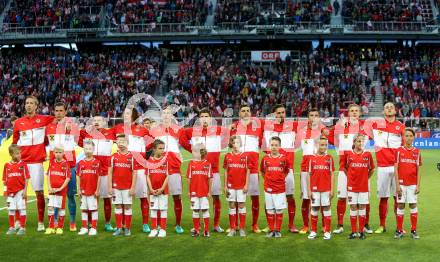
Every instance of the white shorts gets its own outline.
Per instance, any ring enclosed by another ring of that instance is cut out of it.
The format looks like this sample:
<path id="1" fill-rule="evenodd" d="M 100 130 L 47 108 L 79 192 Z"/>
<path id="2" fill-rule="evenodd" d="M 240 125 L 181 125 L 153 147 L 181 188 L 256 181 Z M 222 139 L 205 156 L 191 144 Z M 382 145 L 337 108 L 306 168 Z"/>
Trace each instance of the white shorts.
<path id="1" fill-rule="evenodd" d="M 221 185 L 221 178 L 219 173 L 214 173 L 213 175 L 212 184 L 211 193 L 212 195 L 217 196 L 221 195 L 222 188 Z"/>
<path id="2" fill-rule="evenodd" d="M 401 197 L 397 197 L 397 202 L 400 203 L 416 204 L 417 202 L 417 194 L 415 194 L 416 190 L 416 185 L 404 186 L 406 185 L 400 185 L 401 189 L 402 189 L 402 193 Z"/>
<path id="3" fill-rule="evenodd" d="M 8 196 L 7 199 L 7 204 L 8 210 L 25 210 L 26 208 L 26 201 L 23 197 L 23 190 L 20 191 L 19 191 L 13 196 Z"/>
<path id="4" fill-rule="evenodd" d="M 194 210 L 208 210 L 209 208 L 209 201 L 207 197 L 191 197 L 190 202 L 191 200 L 191 209 Z"/>
<path id="5" fill-rule="evenodd" d="M 98 210 L 98 201 L 97 197 L 93 195 L 91 196 L 86 196 L 82 195 L 81 198 L 81 202 L 80 209 L 82 210 L 86 210 L 93 211 Z"/>
<path id="6" fill-rule="evenodd" d="M 150 200 L 149 198 L 150 204 L 150 209 L 153 210 L 168 210 L 168 195 L 164 195 L 163 194 L 159 195 L 150 195 Z"/>
<path id="7" fill-rule="evenodd" d="M 246 201 L 246 194 L 242 191 L 244 190 L 228 189 L 227 201 L 232 202 L 245 203 Z"/>
<path id="8" fill-rule="evenodd" d="M 42 163 L 36 163 L 32 164 L 27 164 L 28 169 L 29 171 L 31 184 L 34 191 L 43 191 L 44 189 L 44 168 Z"/>
<path id="9" fill-rule="evenodd" d="M 48 207 L 52 207 L 56 208 L 65 209 L 66 196 L 62 195 L 49 195 L 48 198 Z"/>
<path id="10" fill-rule="evenodd" d="M 123 190 L 113 189 L 113 192 L 112 203 L 118 205 L 122 204 L 125 205 L 131 205 L 132 203 L 132 198 L 129 194 L 129 190 Z"/>
<path id="11" fill-rule="evenodd" d="M 108 176 L 106 175 L 107 176 L 102 176 L 100 177 L 99 194 L 100 198 L 109 198 L 111 197 L 108 191 L 109 186 L 108 183 Z"/>
<path id="12" fill-rule="evenodd" d="M 278 210 L 285 209 L 287 206 L 286 194 L 284 193 L 274 194 L 265 192 L 265 200 L 266 210 Z"/>
<path id="13" fill-rule="evenodd" d="M 176 195 L 181 195 L 182 193 L 182 179 L 180 174 L 176 173 L 177 174 L 173 174 L 169 175 L 168 180 L 169 194 L 173 196 Z"/>
<path id="14" fill-rule="evenodd" d="M 145 173 L 145 169 L 141 169 L 143 170 L 137 170 L 135 171 L 137 175 L 136 179 L 135 196 L 137 198 L 148 198 L 148 188 L 147 181 Z"/>
<path id="15" fill-rule="evenodd" d="M 314 207 L 326 206 L 330 206 L 330 192 L 312 192 L 312 197 L 311 206 Z"/>
<path id="16" fill-rule="evenodd" d="M 388 166 L 390 167 L 378 167 L 377 170 L 377 194 L 379 198 L 387 198 L 395 195 L 396 187 L 394 171 L 394 167 L 392 166 Z"/>
<path id="17" fill-rule="evenodd" d="M 294 195 L 295 184 L 294 181 L 294 176 L 293 171 L 289 171 L 289 172 L 285 179 L 286 195 Z"/>
<path id="18" fill-rule="evenodd" d="M 365 205 L 369 204 L 369 192 L 354 192 L 348 191 L 347 196 L 348 194 L 348 204 L 351 205 L 357 205 L 357 204 L 361 205 Z"/>
<path id="19" fill-rule="evenodd" d="M 253 173 L 249 175 L 249 181 L 248 190 L 247 194 L 250 196 L 258 196 L 260 195 L 259 182 L 259 177 L 258 173 Z"/>
<path id="20" fill-rule="evenodd" d="M 300 177 L 301 175 L 301 198 L 304 199 L 309 199 L 308 192 L 308 187 L 307 180 L 309 173 L 307 172 L 301 172 Z"/>
<path id="21" fill-rule="evenodd" d="M 347 177 L 344 171 L 339 171 L 338 175 L 337 192 L 337 197 L 340 198 L 347 198 Z"/>

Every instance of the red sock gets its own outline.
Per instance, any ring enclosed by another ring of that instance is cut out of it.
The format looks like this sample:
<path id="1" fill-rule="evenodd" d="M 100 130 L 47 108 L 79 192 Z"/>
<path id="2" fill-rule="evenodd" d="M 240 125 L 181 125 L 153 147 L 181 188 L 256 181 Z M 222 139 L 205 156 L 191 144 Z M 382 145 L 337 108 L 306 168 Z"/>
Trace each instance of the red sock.
<path id="1" fill-rule="evenodd" d="M 15 224 L 15 217 L 14 215 L 10 215 L 8 216 L 9 220 L 9 226 L 10 228 L 14 228 L 15 226 L 14 222 Z"/>
<path id="2" fill-rule="evenodd" d="M 49 228 L 52 228 L 53 230 L 54 226 L 54 221 L 55 223 L 54 219 L 54 215 L 48 215 L 49 224 Z"/>
<path id="3" fill-rule="evenodd" d="M 125 218 L 125 210 L 123 207 L 122 212 L 122 225 L 124 228 L 126 223 Z"/>
<path id="4" fill-rule="evenodd" d="M 38 192 L 37 194 L 36 192 L 37 203 L 38 221 L 40 223 L 44 223 L 45 207 L 45 203 L 44 194 L 40 192 Z"/>
<path id="5" fill-rule="evenodd" d="M 120 214 L 117 214 L 115 210 L 115 214 L 116 226 L 118 229 L 122 229 L 122 223 L 123 217 L 122 210 Z"/>
<path id="6" fill-rule="evenodd" d="M 282 223 L 283 219 L 283 213 L 279 213 L 281 214 L 276 214 L 276 231 L 280 232 L 281 230 Z"/>
<path id="7" fill-rule="evenodd" d="M 204 218 L 204 232 L 209 232 L 209 222 L 210 218 L 208 217 L 206 218 Z"/>
<path id="8" fill-rule="evenodd" d="M 317 226 L 318 220 L 318 216 L 316 216 L 312 215 L 311 218 L 311 231 L 316 232 L 317 232 Z"/>
<path id="9" fill-rule="evenodd" d="M 380 199 L 379 208 L 380 226 L 385 227 L 386 221 L 387 212 L 388 204 L 388 198 L 382 198 Z"/>
<path id="10" fill-rule="evenodd" d="M 414 213 L 412 213 L 410 214 L 411 228 L 412 231 L 415 231 L 417 227 L 418 213 L 416 212 Z"/>
<path id="11" fill-rule="evenodd" d="M 324 219 L 324 231 L 326 232 L 330 232 L 331 230 L 331 216 L 325 216 Z"/>
<path id="12" fill-rule="evenodd" d="M 237 214 L 229 214 L 229 225 L 230 229 L 235 229 L 236 227 Z"/>
<path id="13" fill-rule="evenodd" d="M 15 220 L 18 221 L 20 220 L 20 212 L 21 211 L 17 210 L 15 212 Z"/>
<path id="14" fill-rule="evenodd" d="M 294 226 L 294 221 L 296 210 L 296 206 L 295 199 L 294 199 L 290 197 L 288 199 L 287 197 L 288 209 L 288 227 L 290 228 Z"/>
<path id="15" fill-rule="evenodd" d="M 251 196 L 252 204 L 252 225 L 253 227 L 258 225 L 259 211 L 260 205 L 259 200 L 259 196 Z"/>
<path id="16" fill-rule="evenodd" d="M 403 225 L 404 215 L 397 214 L 396 216 L 397 228 L 398 231 L 403 231 Z"/>
<path id="17" fill-rule="evenodd" d="M 275 231 L 275 214 L 272 214 L 266 213 L 268 225 L 269 225 L 270 231 Z"/>
<path id="18" fill-rule="evenodd" d="M 149 203 L 147 198 L 140 198 L 140 209 L 141 207 L 142 218 L 143 224 L 148 224 L 149 216 Z"/>
<path id="19" fill-rule="evenodd" d="M 367 204 L 366 207 L 366 213 L 364 225 L 369 224 L 370 214 L 370 204 Z"/>
<path id="20" fill-rule="evenodd" d="M 303 199 L 302 204 L 301 210 L 302 214 L 303 221 L 304 227 L 309 227 L 309 222 L 310 204 L 310 200 L 308 199 Z M 316 230 L 315 231 L 316 233 Z"/>
<path id="21" fill-rule="evenodd" d="M 235 217 L 235 226 L 237 227 L 239 224 L 239 216 L 237 215 Z M 236 207 L 236 214 L 240 214 L 239 213 L 239 209 L 240 208 Z"/>
<path id="22" fill-rule="evenodd" d="M 111 202 L 111 198 L 104 198 L 104 211 L 105 223 L 110 223 L 112 212 Z"/>
<path id="23" fill-rule="evenodd" d="M 125 228 L 130 229 L 131 229 L 132 215 L 131 213 L 127 214 L 124 214 L 125 222 Z"/>
<path id="24" fill-rule="evenodd" d="M 350 216 L 350 220 L 351 224 L 352 233 L 356 233 L 358 232 L 357 229 L 357 216 Z M 362 232 L 361 230 L 360 232 Z"/>
<path id="25" fill-rule="evenodd" d="M 176 225 L 180 225 L 181 224 L 182 212 L 182 202 L 180 198 L 181 197 L 175 196 L 173 197 L 174 203 L 174 208 L 176 220 Z"/>
<path id="26" fill-rule="evenodd" d="M 93 220 L 93 218 L 91 222 L 91 226 L 94 230 L 95 229 L 97 228 L 97 220 Z"/>
<path id="27" fill-rule="evenodd" d="M 320 210 L 321 214 L 321 224 L 324 231 L 325 232 L 326 232 L 325 227 L 325 218 L 323 209 L 321 207 L 321 212 Z"/>
<path id="28" fill-rule="evenodd" d="M 87 228 L 88 225 L 87 224 L 88 221 L 86 220 L 82 220 L 82 228 Z"/>
<path id="29" fill-rule="evenodd" d="M 151 221 L 152 229 L 157 229 L 158 222 L 158 218 L 153 218 L 152 216 Z"/>
<path id="30" fill-rule="evenodd" d="M 364 227 L 366 223 L 366 216 L 361 215 L 360 217 L 359 215 L 359 232 L 363 233 L 362 232 L 364 231 Z"/>
<path id="31" fill-rule="evenodd" d="M 160 218 L 160 225 L 161 229 L 166 230 L 167 218 Z"/>
<path id="32" fill-rule="evenodd" d="M 246 212 L 244 213 L 239 213 L 240 223 L 240 229 L 245 229 L 246 223 Z"/>
<path id="33" fill-rule="evenodd" d="M 58 220 L 58 222 L 57 227 L 62 229 L 64 226 L 64 222 L 65 218 L 64 214 L 63 216 L 59 215 Z"/>
<path id="34" fill-rule="evenodd" d="M 194 229 L 195 231 L 200 232 L 200 218 L 198 217 L 193 217 L 192 220 L 193 218 L 193 223 Z"/>
<path id="35" fill-rule="evenodd" d="M 213 198 L 214 215 L 214 228 L 219 227 L 220 218 L 221 210 L 221 203 L 219 198 L 215 198 L 214 200 Z"/>
<path id="36" fill-rule="evenodd" d="M 342 199 L 338 199 L 337 206 L 337 211 L 338 225 L 343 225 L 344 216 L 346 211 L 346 199 L 344 198 Z"/>

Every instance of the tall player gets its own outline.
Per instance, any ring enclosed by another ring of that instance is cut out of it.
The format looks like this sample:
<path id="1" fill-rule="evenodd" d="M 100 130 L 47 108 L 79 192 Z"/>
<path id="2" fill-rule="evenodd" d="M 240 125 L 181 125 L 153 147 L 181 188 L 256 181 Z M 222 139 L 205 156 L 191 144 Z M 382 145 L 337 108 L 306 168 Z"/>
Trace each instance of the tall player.
<path id="1" fill-rule="evenodd" d="M 307 181 L 309 174 L 309 161 L 311 157 L 315 154 L 316 146 L 317 148 L 315 141 L 319 140 L 319 137 L 326 132 L 325 128 L 320 122 L 320 118 L 318 109 L 313 108 L 308 111 L 308 119 L 306 123 L 302 121 L 298 123 L 297 142 L 301 143 L 301 147 L 303 156 L 301 163 L 301 189 L 302 207 L 301 207 L 304 226 L 299 232 L 301 234 L 306 234 L 309 230 L 310 199 L 308 190 Z"/>
<path id="2" fill-rule="evenodd" d="M 286 178 L 285 185 L 289 218 L 288 223 L 288 228 L 290 232 L 295 233 L 299 232 L 295 226 L 294 221 L 296 210 L 296 205 L 294 197 L 294 159 L 295 141 L 298 123 L 294 121 L 286 121 L 286 110 L 284 105 L 279 104 L 274 106 L 273 113 L 275 117 L 274 121 L 265 120 L 264 125 L 264 130 L 263 135 L 264 139 L 263 144 L 264 151 L 270 154 L 270 145 L 272 137 L 279 137 L 281 141 L 280 153 L 284 155 L 288 160 L 289 172 Z"/>
<path id="3" fill-rule="evenodd" d="M 68 186 L 67 192 L 68 204 L 70 219 L 70 231 L 76 231 L 76 207 L 75 196 L 77 192 L 77 188 L 75 171 L 76 161 L 75 149 L 80 133 L 79 127 L 70 119 L 66 117 L 66 111 L 65 104 L 61 102 L 56 102 L 54 108 L 55 122 L 49 124 L 46 129 L 47 140 L 49 144 L 50 160 L 54 159 L 53 150 L 56 145 L 63 145 L 64 149 L 64 157 L 68 162 L 70 167 L 71 177 Z"/>
<path id="4" fill-rule="evenodd" d="M 37 200 L 38 222 L 37 231 L 41 232 L 45 231 L 44 222 L 45 205 L 44 192 L 44 172 L 43 163 L 46 159 L 45 140 L 45 134 L 46 126 L 54 120 L 53 116 L 38 115 L 36 112 L 39 103 L 37 98 L 33 96 L 28 96 L 25 101 L 25 107 L 26 115 L 18 119 L 14 122 L 13 137 L 12 144 L 17 144 L 20 148 L 22 161 L 28 166 L 32 188 L 35 192 Z"/>
<path id="5" fill-rule="evenodd" d="M 176 220 L 176 224 L 175 229 L 177 234 L 182 234 L 184 231 L 181 226 L 182 212 L 182 202 L 181 198 L 182 190 L 181 166 L 182 162 L 179 147 L 181 144 L 187 151 L 191 151 L 190 146 L 185 139 L 185 135 L 183 129 L 177 125 L 173 123 L 173 115 L 171 107 L 167 107 L 162 111 L 161 118 L 161 123 L 150 129 L 150 136 L 165 142 L 165 155 L 167 159 L 169 171 L 168 181 L 169 193 L 173 196 L 174 204 L 174 209 Z M 151 142 L 147 149 L 151 149 L 152 145 Z"/>
<path id="6" fill-rule="evenodd" d="M 149 214 L 148 189 L 145 172 L 146 162 L 146 149 L 149 136 L 149 131 L 142 125 L 135 122 L 138 120 L 138 111 L 134 108 L 127 107 L 124 112 L 124 123 L 115 126 L 114 129 L 115 135 L 124 134 L 128 137 L 128 151 L 134 156 L 134 171 L 136 174 L 136 193 L 135 197 L 140 199 L 140 206 L 142 215 L 143 229 L 142 229 L 144 233 L 148 233 L 151 231 L 148 224 Z"/>
<path id="7" fill-rule="evenodd" d="M 410 208 L 411 236 L 414 239 L 420 239 L 416 231 L 418 215 L 417 204 L 417 196 L 420 192 L 420 181 L 421 177 L 419 173 L 419 169 L 422 164 L 421 152 L 413 146 L 415 134 L 414 130 L 407 128 L 404 133 L 404 146 L 399 148 L 396 156 L 395 171 L 396 183 L 397 185 L 396 190 L 398 205 L 396 217 L 397 223 L 397 230 L 395 236 L 396 240 L 403 237 L 403 226 L 405 203 L 408 203 Z"/>
<path id="8" fill-rule="evenodd" d="M 236 135 L 240 137 L 242 144 L 241 152 L 243 152 L 247 155 L 249 162 L 254 163 L 248 167 L 250 167 L 248 194 L 251 198 L 252 202 L 252 230 L 256 233 L 262 233 L 258 226 L 259 209 L 260 205 L 259 200 L 259 179 L 258 172 L 259 150 L 261 144 L 263 132 L 263 125 L 261 120 L 251 117 L 251 110 L 250 106 L 246 104 L 241 104 L 239 111 L 239 121 L 232 123 L 230 135 Z"/>
<path id="9" fill-rule="evenodd" d="M 388 198 L 395 193 L 396 186 L 394 172 L 394 167 L 397 149 L 402 145 L 402 140 L 405 127 L 401 122 L 396 119 L 396 111 L 395 106 L 391 101 L 384 104 L 384 119 L 380 119 L 366 125 L 366 130 L 369 136 L 374 138 L 377 164 L 377 186 L 378 196 L 380 199 L 379 207 L 380 227 L 374 232 L 379 234 L 386 232 L 386 219 L 388 208 Z M 395 210 L 397 207 L 397 203 L 395 199 Z"/>
<path id="10" fill-rule="evenodd" d="M 213 178 L 211 193 L 213 201 L 214 213 L 214 231 L 220 233 L 225 231 L 219 226 L 220 218 L 221 204 L 220 200 L 221 190 L 221 180 L 219 172 L 219 167 L 220 153 L 225 144 L 224 141 L 227 140 L 227 132 L 215 124 L 210 111 L 207 109 L 202 109 L 199 113 L 199 123 L 193 127 L 187 128 L 185 130 L 186 141 L 191 141 L 192 146 L 198 143 L 204 144 L 207 151 L 206 160 L 211 163 Z"/>
<path id="11" fill-rule="evenodd" d="M 102 175 L 100 178 L 99 191 L 99 195 L 104 201 L 105 231 L 110 232 L 115 231 L 110 223 L 112 213 L 111 198 L 108 189 L 108 171 L 110 164 L 113 143 L 116 138 L 113 129 L 106 128 L 106 124 L 105 119 L 101 116 L 93 117 L 91 126 L 87 126 L 85 130 L 81 130 L 78 145 L 82 147 L 86 142 L 92 142 L 95 146 L 93 156 L 100 161 L 101 171 Z"/>
<path id="12" fill-rule="evenodd" d="M 339 168 L 337 190 L 337 195 L 338 199 L 337 206 L 337 219 L 338 223 L 337 227 L 332 233 L 339 234 L 344 231 L 343 225 L 344 217 L 346 211 L 347 199 L 347 183 L 346 160 L 347 154 L 351 154 L 354 138 L 358 134 L 365 134 L 364 129 L 364 121 L 360 120 L 361 112 L 360 106 L 356 104 L 350 104 L 348 107 L 348 118 L 342 117 L 329 132 L 329 143 L 336 146 L 339 154 Z M 365 221 L 365 232 L 370 234 L 373 233 L 368 224 L 368 219 Z M 369 217 L 369 204 L 366 204 L 366 218 Z M 368 142 L 368 139 L 363 141 Z"/>

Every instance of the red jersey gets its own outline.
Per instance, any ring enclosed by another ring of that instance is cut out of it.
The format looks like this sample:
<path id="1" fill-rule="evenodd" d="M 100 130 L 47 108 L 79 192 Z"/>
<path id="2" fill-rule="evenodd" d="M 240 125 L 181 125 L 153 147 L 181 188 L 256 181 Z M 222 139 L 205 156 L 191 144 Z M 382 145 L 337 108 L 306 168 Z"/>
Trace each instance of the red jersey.
<path id="1" fill-rule="evenodd" d="M 49 145 L 50 156 L 50 160 L 53 160 L 54 158 L 53 150 L 56 145 L 62 145 L 64 149 L 64 157 L 69 163 L 71 168 L 75 167 L 76 163 L 76 159 L 75 148 L 77 144 L 78 139 L 80 135 L 80 130 L 78 126 L 70 121 L 70 119 L 66 119 L 66 121 L 69 121 L 71 125 L 71 130 L 67 131 L 65 127 L 66 124 L 50 123 L 46 128 L 46 134 Z"/>
<path id="2" fill-rule="evenodd" d="M 112 185 L 114 189 L 123 190 L 128 190 L 131 188 L 132 184 L 134 161 L 132 154 L 128 152 L 124 154 L 117 152 L 112 155 L 111 160 L 110 168 L 113 168 Z"/>
<path id="3" fill-rule="evenodd" d="M 347 178 L 347 187 L 348 191 L 353 192 L 369 192 L 369 174 L 371 170 L 375 168 L 375 164 L 374 163 L 373 158 L 370 152 L 364 151 L 360 153 L 356 153 L 352 151 L 346 153 L 346 160 L 345 167 Z"/>
<path id="4" fill-rule="evenodd" d="M 270 153 L 270 141 L 272 137 L 276 136 L 281 139 L 281 146 L 280 153 L 286 156 L 288 163 L 289 168 L 293 171 L 294 167 L 294 156 L 296 135 L 298 127 L 298 122 L 294 121 L 285 121 L 281 123 L 274 121 L 265 121 L 263 136 L 263 149 L 266 153 Z"/>
<path id="5" fill-rule="evenodd" d="M 243 189 L 246 184 L 247 174 L 249 164 L 247 155 L 243 153 L 235 154 L 232 152 L 228 152 L 225 156 L 223 164 L 224 169 L 227 173 L 227 188 L 236 190 Z"/>
<path id="6" fill-rule="evenodd" d="M 370 136 L 372 136 L 374 140 L 376 153 L 376 158 L 378 167 L 386 167 L 393 166 L 395 163 L 397 149 L 402 145 L 403 140 L 403 136 L 405 125 L 398 121 L 390 122 L 386 120 L 382 119 L 381 120 L 373 122 L 371 126 Z"/>
<path id="7" fill-rule="evenodd" d="M 35 117 L 31 117 L 25 116 L 20 118 L 16 120 L 14 124 L 13 135 L 13 139 L 12 144 L 16 144 L 20 146 L 21 152 L 21 160 L 26 163 L 41 163 L 46 160 L 45 135 L 46 126 L 54 120 L 54 116 L 38 115 L 33 116 Z"/>
<path id="8" fill-rule="evenodd" d="M 339 156 L 339 170 L 346 172 L 345 168 L 346 166 L 346 158 L 348 153 L 352 152 L 353 140 L 356 135 L 361 134 L 366 135 L 364 128 L 364 120 L 358 120 L 358 122 L 354 124 L 348 121 L 345 125 L 338 122 L 333 128 L 329 130 L 328 140 L 330 144 L 334 145 L 337 148 Z M 368 136 L 365 140 L 365 143 L 368 143 Z"/>
<path id="9" fill-rule="evenodd" d="M 101 162 L 95 158 L 91 160 L 84 159 L 78 162 L 77 174 L 80 179 L 80 189 L 81 195 L 90 196 L 95 194 L 98 187 L 98 177 L 102 175 Z"/>
<path id="10" fill-rule="evenodd" d="M 260 170 L 263 174 L 264 178 L 264 188 L 265 192 L 273 194 L 285 193 L 285 179 L 288 173 L 290 168 L 286 156 L 280 154 L 279 156 L 275 157 L 269 154 L 264 156 L 261 162 L 260 166 Z"/>
<path id="11" fill-rule="evenodd" d="M 49 182 L 52 189 L 59 188 L 63 185 L 66 180 L 71 178 L 71 174 L 70 167 L 69 163 L 65 160 L 63 160 L 60 162 L 53 160 L 54 161 L 50 161 L 48 171 L 47 170 L 48 182 Z M 61 192 L 57 192 L 56 195 L 65 195 L 67 192 L 67 187 L 68 189 L 67 185 Z"/>
<path id="12" fill-rule="evenodd" d="M 108 175 L 108 169 L 110 165 L 110 159 L 111 161 L 113 143 L 115 139 L 115 134 L 113 129 L 100 128 L 99 130 L 93 129 L 89 132 L 85 130 L 81 130 L 78 145 L 82 147 L 86 141 L 91 141 L 95 144 L 93 156 L 101 162 L 101 171 L 103 176 Z"/>
<path id="13" fill-rule="evenodd" d="M 419 149 L 414 147 L 409 149 L 405 147 L 401 147 L 397 150 L 396 159 L 397 169 L 399 181 L 400 185 L 410 186 L 411 185 L 417 185 L 418 171 L 418 167 L 422 165 L 422 161 L 421 156 Z"/>
<path id="14" fill-rule="evenodd" d="M 240 151 L 244 153 L 248 156 L 250 173 L 253 174 L 259 173 L 258 172 L 259 150 L 261 145 L 263 133 L 263 122 L 256 118 L 252 118 L 250 122 L 246 125 L 243 125 L 242 121 L 233 122 L 230 134 L 231 136 L 238 135 L 241 139 L 242 145 Z"/>
<path id="15" fill-rule="evenodd" d="M 187 151 L 191 150 L 188 144 L 185 140 L 185 136 L 184 132 L 182 128 L 176 125 L 172 125 L 169 127 L 165 127 L 161 125 L 151 129 L 149 132 L 152 137 L 162 140 L 165 144 L 165 153 L 168 162 L 169 174 L 181 174 L 181 163 L 182 163 L 179 146 L 181 145 L 184 146 Z M 152 143 L 148 145 L 148 149 L 152 149 Z"/>
<path id="16" fill-rule="evenodd" d="M 24 189 L 26 184 L 26 180 L 30 178 L 29 171 L 27 165 L 23 161 L 15 162 L 10 161 L 10 162 L 5 163 L 3 171 L 3 182 L 7 189 L 6 193 L 10 196 L 14 196 L 18 192 Z"/>
<path id="17" fill-rule="evenodd" d="M 167 177 L 168 173 L 168 163 L 166 157 L 164 156 L 161 158 L 154 158 L 152 155 L 147 161 L 146 176 L 150 177 L 151 187 L 155 190 L 160 189 L 163 185 Z M 164 191 L 163 194 L 166 195 L 168 194 L 168 186 L 166 186 Z M 152 193 L 151 191 L 150 194 Z"/>
<path id="18" fill-rule="evenodd" d="M 224 148 L 226 144 L 228 139 L 226 130 L 219 126 L 210 126 L 208 127 L 196 127 L 186 128 L 184 131 L 186 137 L 186 141 L 190 141 L 192 146 L 198 143 L 201 143 L 205 145 L 207 151 L 206 160 L 210 162 L 212 167 L 212 173 L 218 173 L 219 169 L 220 151 Z"/>
<path id="19" fill-rule="evenodd" d="M 187 173 L 187 177 L 190 179 L 189 188 L 190 197 L 207 197 L 209 193 L 209 188 L 210 180 L 213 176 L 210 162 L 206 160 L 191 160 L 188 165 Z"/>
<path id="20" fill-rule="evenodd" d="M 314 155 L 310 157 L 309 164 L 309 168 L 308 170 L 310 178 L 310 186 L 312 192 L 327 192 L 331 191 L 332 173 L 335 171 L 333 157 L 330 155 L 326 154 L 324 155 Z"/>
<path id="21" fill-rule="evenodd" d="M 140 125 L 136 124 L 132 124 L 129 130 L 124 130 L 124 124 L 120 124 L 113 127 L 115 135 L 122 134 L 126 134 L 128 141 L 128 151 L 131 152 L 135 160 L 134 170 L 140 170 L 145 168 L 146 162 L 146 153 L 147 141 L 151 140 L 148 130 L 144 127 Z"/>
<path id="22" fill-rule="evenodd" d="M 301 164 L 301 172 L 307 172 L 309 168 L 308 166 L 309 160 L 315 153 L 315 140 L 321 136 L 322 131 L 325 127 L 322 125 L 317 126 L 319 127 L 313 129 L 309 126 L 307 122 L 304 121 L 299 123 L 298 124 L 297 140 L 301 147 L 303 156 Z"/>

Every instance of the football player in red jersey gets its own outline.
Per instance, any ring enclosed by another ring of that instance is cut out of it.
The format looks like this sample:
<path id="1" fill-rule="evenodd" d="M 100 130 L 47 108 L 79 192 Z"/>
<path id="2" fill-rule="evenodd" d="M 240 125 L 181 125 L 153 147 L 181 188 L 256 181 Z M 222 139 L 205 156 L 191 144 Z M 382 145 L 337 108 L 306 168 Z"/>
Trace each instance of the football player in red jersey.
<path id="1" fill-rule="evenodd" d="M 113 203 L 115 206 L 115 215 L 117 228 L 113 235 L 118 236 L 123 234 L 122 229 L 123 217 L 125 221 L 125 229 L 124 236 L 131 236 L 132 207 L 132 198 L 135 192 L 136 178 L 136 172 L 134 172 L 134 159 L 132 155 L 128 150 L 128 142 L 125 134 L 120 134 L 116 137 L 116 141 L 119 151 L 112 155 L 110 167 L 108 171 L 109 192 L 113 197 Z"/>
<path id="2" fill-rule="evenodd" d="M 8 150 L 12 160 L 4 165 L 3 174 L 4 196 L 7 197 L 7 203 L 9 215 L 9 229 L 6 234 L 9 235 L 15 234 L 20 235 L 25 235 L 26 213 L 27 185 L 30 178 L 27 166 L 21 159 L 21 153 L 20 148 L 16 145 L 13 144 L 9 146 Z M 20 215 L 18 219 L 20 226 L 17 232 L 15 228 L 15 221 L 16 211 Z"/>
<path id="3" fill-rule="evenodd" d="M 369 178 L 374 174 L 375 165 L 371 153 L 364 150 L 365 136 L 361 134 L 359 134 L 354 137 L 352 146 L 353 150 L 350 152 L 345 153 L 345 161 L 344 168 L 347 178 L 347 184 L 346 182 L 348 200 L 350 207 L 350 217 L 352 232 L 349 237 L 349 239 L 353 239 L 357 237 L 359 232 L 359 239 L 364 240 L 365 238 L 364 228 L 366 221 L 366 207 L 369 203 Z M 359 217 L 359 231 L 357 229 L 357 221 Z"/>
<path id="4" fill-rule="evenodd" d="M 331 233 L 330 229 L 331 225 L 331 200 L 333 196 L 334 188 L 333 173 L 335 169 L 333 159 L 331 155 L 327 154 L 328 142 L 327 138 L 325 136 L 321 136 L 317 143 L 318 148 L 317 153 L 309 158 L 309 175 L 307 179 L 309 198 L 311 201 L 312 210 L 311 211 L 311 231 L 308 237 L 310 239 L 315 239 L 317 236 L 317 231 L 318 213 L 320 209 L 323 210 L 324 224 L 324 240 L 328 240 L 331 239 Z"/>
<path id="5" fill-rule="evenodd" d="M 246 234 L 245 230 L 246 220 L 246 194 L 248 189 L 249 177 L 249 164 L 248 158 L 244 153 L 240 151 L 241 147 L 241 140 L 239 136 L 232 136 L 229 140 L 229 146 L 232 150 L 225 155 L 223 165 L 225 173 L 225 194 L 229 203 L 229 214 L 230 230 L 228 234 L 229 237 L 235 236 L 237 224 L 237 206 L 238 208 L 238 215 L 240 222 L 239 229 L 240 227 L 240 236 L 245 238 Z"/>
<path id="6" fill-rule="evenodd" d="M 49 226 L 44 234 L 63 234 L 63 230 L 65 214 L 65 204 L 67 192 L 67 186 L 70 180 L 71 175 L 69 163 L 64 159 L 64 151 L 63 146 L 59 145 L 54 147 L 54 159 L 49 163 L 49 167 L 47 172 L 48 180 L 49 201 L 48 204 L 48 214 Z M 58 210 L 58 223 L 55 231 L 55 208 L 59 209 Z"/>
<path id="7" fill-rule="evenodd" d="M 409 128 L 406 128 L 404 134 L 404 146 L 398 149 L 396 157 L 395 169 L 396 189 L 398 207 L 396 216 L 397 224 L 397 230 L 395 236 L 395 238 L 399 239 L 403 237 L 403 225 L 405 204 L 408 203 L 410 208 L 411 233 L 412 239 L 420 239 L 416 231 L 418 215 L 417 204 L 417 197 L 420 192 L 420 183 L 421 177 L 419 173 L 420 166 L 422 165 L 422 160 L 420 151 L 412 145 L 415 137 L 415 131 Z"/>
<path id="8" fill-rule="evenodd" d="M 288 160 L 286 156 L 280 153 L 281 141 L 279 137 L 275 136 L 270 139 L 270 154 L 265 155 L 262 160 L 260 166 L 260 170 L 261 174 L 264 179 L 265 201 L 267 221 L 269 226 L 270 232 L 267 233 L 266 237 L 273 237 L 278 238 L 282 236 L 280 232 L 283 218 L 283 210 L 287 207 L 286 194 L 286 185 L 285 180 L 291 168 Z"/>
<path id="9" fill-rule="evenodd" d="M 77 235 L 87 235 L 93 236 L 97 234 L 98 208 L 99 187 L 102 174 L 101 162 L 93 156 L 95 144 L 90 140 L 84 144 L 84 150 L 85 158 L 79 162 L 77 166 L 78 183 L 80 186 L 81 206 L 82 214 L 82 227 Z M 91 225 L 90 231 L 88 228 L 88 221 Z M 91 221 L 89 221 L 89 214 L 91 214 Z"/>
<path id="10" fill-rule="evenodd" d="M 193 159 L 189 162 L 187 170 L 187 177 L 189 181 L 189 193 L 190 197 L 193 221 L 194 231 L 192 231 L 192 236 L 196 237 L 200 235 L 200 216 L 202 216 L 204 223 L 204 236 L 209 238 L 209 198 L 211 194 L 211 188 L 213 175 L 212 172 L 212 167 L 210 162 L 206 160 L 207 151 L 204 144 L 199 143 L 192 146 Z"/>
<path id="11" fill-rule="evenodd" d="M 18 119 L 14 122 L 13 135 L 13 139 L 12 144 L 17 144 L 21 150 L 21 160 L 27 164 L 29 170 L 31 186 L 35 192 L 37 201 L 38 223 L 37 231 L 42 232 L 45 230 L 44 223 L 45 202 L 44 195 L 44 172 L 43 163 L 46 159 L 45 138 L 45 132 L 46 126 L 54 120 L 54 116 L 48 116 L 36 114 L 39 102 L 35 96 L 28 96 L 25 101 L 25 107 L 26 115 Z"/>

